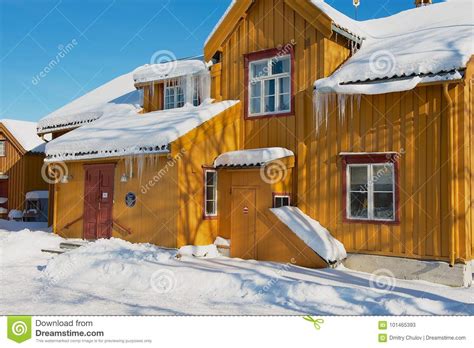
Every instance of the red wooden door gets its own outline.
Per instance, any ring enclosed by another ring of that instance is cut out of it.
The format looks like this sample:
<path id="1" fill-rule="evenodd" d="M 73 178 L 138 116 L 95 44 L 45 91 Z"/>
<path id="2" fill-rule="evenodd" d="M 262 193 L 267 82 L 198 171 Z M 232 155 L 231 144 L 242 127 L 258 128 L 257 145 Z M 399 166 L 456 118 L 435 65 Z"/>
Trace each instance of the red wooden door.
<path id="1" fill-rule="evenodd" d="M 112 218 L 113 210 L 114 178 L 115 164 L 101 164 L 99 165 L 89 165 L 85 166 L 85 188 L 84 211 L 84 225 L 83 238 L 87 240 L 92 240 L 104 238 L 110 238 L 112 234 L 112 226 L 113 222 Z"/>

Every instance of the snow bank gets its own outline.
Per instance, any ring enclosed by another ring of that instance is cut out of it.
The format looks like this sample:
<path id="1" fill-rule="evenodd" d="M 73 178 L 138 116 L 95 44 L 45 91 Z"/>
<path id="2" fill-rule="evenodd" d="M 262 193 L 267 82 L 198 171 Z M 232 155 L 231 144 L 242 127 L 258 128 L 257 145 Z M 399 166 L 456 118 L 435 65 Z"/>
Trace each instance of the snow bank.
<path id="1" fill-rule="evenodd" d="M 181 247 L 178 252 L 178 257 L 185 256 L 195 257 L 202 258 L 212 258 L 219 257 L 220 255 L 217 249 L 216 245 L 212 244 L 213 245 L 201 246 L 197 246 L 189 245 Z"/>
<path id="2" fill-rule="evenodd" d="M 26 152 L 43 153 L 45 148 L 45 142 L 37 135 L 37 131 L 36 129 L 37 125 L 35 122 L 31 122 L 8 119 L 1 119 L 0 123 L 3 124 L 12 135 L 20 144 Z"/>
<path id="3" fill-rule="evenodd" d="M 197 107 L 187 105 L 181 108 L 152 112 L 145 114 L 139 114 L 131 110 L 125 110 L 122 114 L 106 116 L 91 124 L 86 125 L 72 131 L 48 143 L 46 147 L 47 161 L 64 161 L 68 160 L 102 158 L 131 155 L 161 153 L 167 153 L 169 144 L 209 120 L 238 103 L 238 101 L 226 101 L 215 103 L 207 101 Z"/>
<path id="4" fill-rule="evenodd" d="M 259 166 L 264 165 L 269 162 L 279 159 L 287 157 L 294 156 L 293 152 L 285 148 L 279 147 L 273 147 L 269 148 L 263 148 L 243 150 L 227 152 L 222 154 L 218 156 L 214 162 L 214 167 L 233 166 Z"/>
<path id="5" fill-rule="evenodd" d="M 218 236 L 218 238 L 217 236 L 214 242 L 214 245 L 224 247 L 229 247 L 229 249 L 231 245 L 231 241 L 230 239 L 226 239 L 222 237 Z"/>
<path id="6" fill-rule="evenodd" d="M 147 64 L 136 69 L 133 73 L 133 78 L 136 83 L 142 83 L 154 81 L 159 81 L 177 78 L 184 76 L 190 76 L 202 73 L 208 70 L 206 65 L 203 61 L 197 60 L 178 60 L 169 62 L 157 64 Z"/>
<path id="7" fill-rule="evenodd" d="M 346 258 L 347 255 L 343 244 L 333 237 L 327 229 L 320 225 L 320 223 L 302 212 L 299 208 L 295 207 L 285 206 L 287 207 L 275 208 L 270 209 L 278 218 L 282 222 L 302 240 L 306 244 L 323 259 L 330 264 L 336 263 Z"/>
<path id="8" fill-rule="evenodd" d="M 120 76 L 93 90 L 41 119 L 38 123 L 38 133 L 47 133 L 53 130 L 58 130 L 74 128 L 91 122 L 101 117 L 107 112 L 118 112 L 114 109 L 120 104 L 125 104 L 139 108 L 140 102 L 140 94 L 135 87 L 133 77 L 133 72 L 131 72 Z"/>
<path id="9" fill-rule="evenodd" d="M 453 288 L 417 281 L 396 280 L 390 287 L 380 289 L 372 287 L 373 275 L 341 269 L 309 269 L 287 264 L 227 258 L 204 259 L 191 257 L 175 258 L 177 250 L 164 249 L 148 244 L 132 244 L 119 239 L 101 240 L 60 255 L 42 253 L 41 248 L 55 249 L 63 239 L 53 234 L 25 231 L 12 233 L 0 231 L 0 281 L 2 285 L 0 293 L 0 314 L 27 313 L 34 315 L 256 315 L 303 315 L 310 313 L 322 315 L 474 315 L 473 288 Z"/>
<path id="10" fill-rule="evenodd" d="M 412 89 L 420 82 L 419 78 L 425 75 L 449 72 L 465 68 L 470 58 L 474 53 L 474 29 L 473 2 L 469 0 L 456 0 L 408 10 L 389 17 L 359 22 L 346 18 L 342 19 L 335 9 L 329 10 L 330 6 L 319 1 L 313 0 L 313 3 L 327 13 L 335 22 L 340 21 L 346 26 L 365 38 L 360 49 L 350 58 L 330 77 L 316 81 L 315 88 L 321 91 L 351 94 L 379 94 Z M 397 77 L 404 79 L 388 83 L 384 82 L 372 85 L 360 84 L 353 86 L 346 84 L 367 81 L 390 79 Z"/>

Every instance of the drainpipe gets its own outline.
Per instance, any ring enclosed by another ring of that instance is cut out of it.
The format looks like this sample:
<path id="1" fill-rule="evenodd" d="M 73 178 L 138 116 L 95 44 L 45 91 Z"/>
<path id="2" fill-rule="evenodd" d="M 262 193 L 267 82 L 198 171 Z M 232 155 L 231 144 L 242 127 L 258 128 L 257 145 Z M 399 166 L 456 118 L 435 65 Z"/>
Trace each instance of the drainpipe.
<path id="1" fill-rule="evenodd" d="M 450 235 L 449 262 L 450 266 L 453 267 L 455 263 L 456 258 L 455 243 L 455 216 L 453 210 L 455 203 L 455 198 L 453 192 L 454 191 L 453 178 L 454 171 L 452 167 L 453 166 L 452 161 L 454 160 L 450 157 L 454 154 L 450 152 L 454 147 L 454 133 L 453 135 L 454 127 L 453 102 L 449 93 L 449 83 L 445 83 L 443 86 L 443 93 L 448 105 L 448 165 L 449 174 L 448 185 L 448 208 L 450 213 L 449 216 L 449 231 Z"/>

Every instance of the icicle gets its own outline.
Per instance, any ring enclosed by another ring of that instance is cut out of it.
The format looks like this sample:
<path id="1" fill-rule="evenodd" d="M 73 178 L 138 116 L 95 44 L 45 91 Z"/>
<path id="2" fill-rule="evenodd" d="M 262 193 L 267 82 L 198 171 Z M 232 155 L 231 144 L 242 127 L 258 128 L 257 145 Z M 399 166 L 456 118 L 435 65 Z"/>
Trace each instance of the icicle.
<path id="1" fill-rule="evenodd" d="M 342 125 L 345 121 L 346 115 L 346 103 L 347 95 L 343 94 L 338 94 L 337 97 L 338 106 L 339 116 L 339 120 Z"/>
<path id="2" fill-rule="evenodd" d="M 137 159 L 137 170 L 139 182 L 141 182 L 144 169 L 145 163 L 145 155 L 138 155 L 136 159 Z"/>

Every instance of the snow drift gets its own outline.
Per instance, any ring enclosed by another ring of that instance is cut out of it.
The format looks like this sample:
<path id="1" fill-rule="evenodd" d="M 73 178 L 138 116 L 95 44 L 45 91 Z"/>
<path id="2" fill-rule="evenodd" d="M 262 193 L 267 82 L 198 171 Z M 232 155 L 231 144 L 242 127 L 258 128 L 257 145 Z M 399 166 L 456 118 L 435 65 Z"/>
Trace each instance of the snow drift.
<path id="1" fill-rule="evenodd" d="M 297 207 L 286 206 L 279 208 L 274 208 L 270 209 L 275 216 L 282 222 L 316 253 L 330 265 L 337 263 L 347 257 L 346 251 L 342 243 L 333 237 L 327 229 L 320 225 L 320 223 L 305 214 Z"/>

